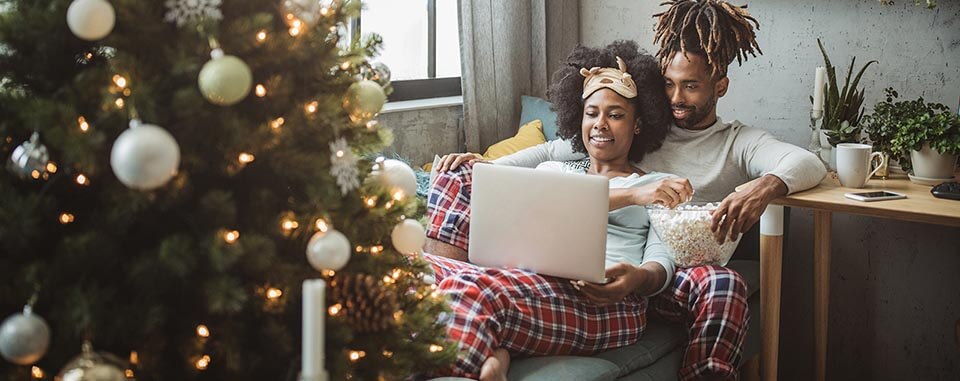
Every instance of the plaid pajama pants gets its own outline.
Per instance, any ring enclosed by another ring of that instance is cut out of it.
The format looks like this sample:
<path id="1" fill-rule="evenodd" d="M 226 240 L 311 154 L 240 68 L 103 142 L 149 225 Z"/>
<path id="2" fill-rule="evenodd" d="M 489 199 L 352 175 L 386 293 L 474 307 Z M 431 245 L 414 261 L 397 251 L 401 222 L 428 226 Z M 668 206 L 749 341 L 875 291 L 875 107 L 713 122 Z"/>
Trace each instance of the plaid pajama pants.
<path id="1" fill-rule="evenodd" d="M 617 304 L 605 306 L 593 305 L 565 280 L 518 270 L 489 269 L 442 257 L 426 254 L 425 258 L 433 264 L 439 288 L 450 298 L 453 313 L 447 319 L 449 336 L 460 343 L 461 353 L 455 374 L 476 377 L 484 361 L 498 348 L 505 348 L 513 355 L 587 355 L 635 343 L 639 340 L 646 324 L 647 310 L 656 317 L 688 326 L 688 341 L 679 374 L 681 380 L 715 377 L 735 380 L 742 357 L 741 348 L 747 331 L 748 319 L 745 281 L 735 271 L 719 266 L 677 268 L 670 287 L 649 299 L 631 295 Z M 465 164 L 452 171 L 438 175 L 428 196 L 428 237 L 468 250 L 469 208 L 473 164 Z"/>

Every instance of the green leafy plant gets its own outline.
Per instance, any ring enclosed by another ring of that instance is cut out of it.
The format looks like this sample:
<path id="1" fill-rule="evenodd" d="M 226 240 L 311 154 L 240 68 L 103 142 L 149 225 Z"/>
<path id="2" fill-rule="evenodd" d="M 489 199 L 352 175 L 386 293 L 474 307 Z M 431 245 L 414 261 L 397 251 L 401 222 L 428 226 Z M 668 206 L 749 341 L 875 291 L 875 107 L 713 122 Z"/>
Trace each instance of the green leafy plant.
<path id="1" fill-rule="evenodd" d="M 887 107 L 894 112 L 884 111 L 884 114 L 898 115 L 900 119 L 896 123 L 896 131 L 891 141 L 891 150 L 899 155 L 901 164 L 905 169 L 909 169 L 909 150 L 921 150 L 925 144 L 929 144 L 931 148 L 942 154 L 953 155 L 960 155 L 960 115 L 953 113 L 947 106 L 937 103 L 926 103 L 922 97 L 912 101 L 892 103 L 886 102 L 889 106 L 885 106 L 885 111 Z"/>
<path id="2" fill-rule="evenodd" d="M 924 100 L 905 101 L 893 102 L 900 95 L 892 86 L 885 89 L 886 97 L 884 101 L 879 102 L 875 105 L 873 113 L 865 115 L 861 121 L 861 126 L 869 138 L 869 143 L 873 145 L 875 151 L 887 153 L 892 159 L 904 162 L 904 154 L 893 148 L 892 141 L 900 129 L 901 122 L 919 115 L 930 112 Z"/>
<path id="3" fill-rule="evenodd" d="M 860 122 L 864 112 L 862 106 L 865 89 L 857 90 L 860 79 L 867 68 L 878 61 L 872 59 L 860 69 L 851 83 L 851 76 L 857 57 L 853 57 L 842 89 L 839 87 L 836 74 L 836 69 L 832 64 L 821 41 L 818 38 L 817 42 L 823 56 L 827 72 L 827 87 L 824 100 L 824 116 L 821 120 L 821 128 L 827 137 L 828 142 L 833 146 L 846 142 L 858 142 L 861 131 Z"/>

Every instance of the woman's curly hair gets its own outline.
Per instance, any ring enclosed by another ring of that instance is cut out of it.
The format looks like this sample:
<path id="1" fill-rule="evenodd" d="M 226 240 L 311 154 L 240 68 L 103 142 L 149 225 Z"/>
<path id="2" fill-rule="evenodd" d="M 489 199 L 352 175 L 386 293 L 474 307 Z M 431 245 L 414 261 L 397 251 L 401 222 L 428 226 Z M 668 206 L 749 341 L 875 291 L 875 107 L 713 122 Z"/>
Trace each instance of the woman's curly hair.
<path id="1" fill-rule="evenodd" d="M 580 68 L 602 67 L 617 68 L 616 56 L 622 58 L 626 64 L 627 70 L 636 84 L 638 95 L 629 101 L 634 106 L 636 118 L 641 131 L 639 135 L 635 137 L 628 156 L 631 161 L 640 162 L 646 153 L 660 148 L 671 123 L 670 106 L 664 90 L 664 81 L 656 59 L 644 51 L 640 50 L 636 42 L 627 40 L 618 40 L 601 49 L 578 46 L 567 57 L 563 66 L 554 73 L 553 82 L 546 93 L 557 115 L 558 134 L 561 138 L 571 141 L 574 152 L 587 153 L 582 136 L 582 125 L 584 102 L 582 95 L 584 78 L 580 73 Z"/>

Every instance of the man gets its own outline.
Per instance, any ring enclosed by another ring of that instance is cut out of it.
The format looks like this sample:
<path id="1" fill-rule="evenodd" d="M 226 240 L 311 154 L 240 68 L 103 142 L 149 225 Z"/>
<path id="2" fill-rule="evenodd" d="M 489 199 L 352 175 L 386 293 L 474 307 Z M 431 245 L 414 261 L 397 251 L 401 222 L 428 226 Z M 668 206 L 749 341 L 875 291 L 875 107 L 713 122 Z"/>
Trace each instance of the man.
<path id="1" fill-rule="evenodd" d="M 668 2 L 670 9 L 657 15 L 656 40 L 661 46 L 657 56 L 661 63 L 674 123 L 659 150 L 648 153 L 636 166 L 642 170 L 672 173 L 689 179 L 695 191 L 694 201 L 722 201 L 714 214 L 712 227 L 719 241 L 736 238 L 755 224 L 769 203 L 776 198 L 813 187 L 823 179 L 827 172 L 817 157 L 803 149 L 777 140 L 766 131 L 746 126 L 737 121 L 722 122 L 716 113 L 717 101 L 726 94 L 729 84 L 727 68 L 735 58 L 739 61 L 758 49 L 752 24 L 759 26 L 745 9 L 717 0 L 680 0 Z M 689 324 L 689 340 L 680 371 L 680 379 L 734 379 L 740 358 L 740 348 L 746 328 L 745 291 L 728 287 L 741 279 L 730 269 L 710 267 L 680 269 L 673 275 L 674 286 L 651 298 L 650 307 L 663 318 Z M 430 222 L 426 252 L 467 261 L 470 183 L 469 168 L 454 172 L 461 164 L 479 159 L 475 154 L 446 155 L 437 168 L 441 173 L 428 199 Z M 583 154 L 574 154 L 568 141 L 555 140 L 497 160 L 495 164 L 532 167 L 543 161 L 583 159 Z M 733 315 L 721 312 L 725 309 L 743 311 Z"/>

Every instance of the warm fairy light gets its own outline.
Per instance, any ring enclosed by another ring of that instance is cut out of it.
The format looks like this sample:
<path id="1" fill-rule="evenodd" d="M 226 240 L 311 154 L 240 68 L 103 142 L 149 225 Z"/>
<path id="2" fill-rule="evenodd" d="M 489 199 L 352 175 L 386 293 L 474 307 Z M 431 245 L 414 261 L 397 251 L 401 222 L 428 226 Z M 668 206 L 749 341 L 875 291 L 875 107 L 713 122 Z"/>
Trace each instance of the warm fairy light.
<path id="1" fill-rule="evenodd" d="M 349 69 L 350 65 L 350 62 L 348 61 L 344 61 L 340 66 L 340 67 L 342 70 L 346 70 Z"/>
<path id="2" fill-rule="evenodd" d="M 383 283 L 388 285 L 396 282 L 396 279 L 395 279 L 388 275 L 385 275 L 383 279 Z"/>
<path id="3" fill-rule="evenodd" d="M 121 75 L 117 74 L 112 77 L 113 82 L 117 85 L 116 86 L 122 89 L 126 87 L 127 85 L 127 79 Z"/>
<path id="4" fill-rule="evenodd" d="M 281 297 L 284 293 L 280 289 L 273 287 L 266 289 L 266 296 L 268 299 L 275 300 Z"/>
<path id="5" fill-rule="evenodd" d="M 196 332 L 199 337 L 206 338 L 210 336 L 210 331 L 208 327 L 205 325 L 201 324 L 196 327 Z"/>
<path id="6" fill-rule="evenodd" d="M 31 173 L 31 177 L 34 179 L 38 179 L 41 177 L 41 173 L 37 170 L 33 170 Z"/>
<path id="7" fill-rule="evenodd" d="M 42 369 L 37 366 L 32 366 L 31 369 L 31 374 L 34 379 L 41 379 L 44 377 L 44 373 Z"/>
<path id="8" fill-rule="evenodd" d="M 267 94 L 267 90 L 263 84 L 257 84 L 255 88 L 255 94 L 259 97 L 265 97 Z"/>
<path id="9" fill-rule="evenodd" d="M 125 374 L 126 378 L 130 379 L 134 378 L 135 375 L 133 370 L 128 368 L 128 369 L 125 370 Z"/>
<path id="10" fill-rule="evenodd" d="M 373 130 L 379 123 L 379 122 L 375 120 L 371 120 L 366 123 L 366 126 L 369 130 Z"/>
<path id="11" fill-rule="evenodd" d="M 399 279 L 402 274 L 402 270 L 398 268 L 396 268 L 391 271 L 391 276 L 396 279 Z M 381 248 L 382 251 L 382 245 L 380 248 Z"/>
<path id="12" fill-rule="evenodd" d="M 84 57 L 88 61 L 92 60 L 94 56 L 92 52 L 87 52 Z"/>
<path id="13" fill-rule="evenodd" d="M 284 220 L 281 224 L 281 228 L 286 231 L 291 231 L 296 229 L 299 227 L 299 223 L 297 221 L 291 220 Z"/>
<path id="14" fill-rule="evenodd" d="M 330 13 L 330 9 L 327 7 L 322 7 L 319 12 L 322 16 L 326 16 Z"/>
<path id="15" fill-rule="evenodd" d="M 82 132 L 87 132 L 89 129 L 89 124 L 83 116 L 81 116 L 77 119 L 79 127 Z"/>
<path id="16" fill-rule="evenodd" d="M 349 353 L 349 357 L 350 361 L 357 361 L 362 358 L 366 356 L 366 353 L 363 351 L 350 351 Z"/>
<path id="17" fill-rule="evenodd" d="M 264 42 L 267 38 L 267 34 L 266 30 L 261 30 L 256 34 L 256 38 L 257 42 Z"/>
<path id="18" fill-rule="evenodd" d="M 322 218 L 318 218 L 315 222 L 315 225 L 317 229 L 321 232 L 327 232 L 329 229 L 329 225 L 327 221 Z"/>
<path id="19" fill-rule="evenodd" d="M 135 365 L 139 364 L 139 356 L 137 351 L 131 351 L 129 356 L 129 360 L 130 364 Z"/>
<path id="20" fill-rule="evenodd" d="M 224 234 L 224 239 L 228 244 L 232 244 L 236 242 L 239 238 L 240 237 L 240 233 L 235 230 L 231 230 L 233 231 L 229 231 Z"/>
<path id="21" fill-rule="evenodd" d="M 339 158 L 340 158 L 344 157 L 345 153 L 343 150 L 339 150 L 336 152 L 336 156 Z"/>
<path id="22" fill-rule="evenodd" d="M 405 196 L 405 194 L 402 190 L 398 190 L 394 192 L 392 196 L 394 200 L 399 201 L 403 200 Z"/>
<path id="23" fill-rule="evenodd" d="M 55 172 L 59 169 L 58 168 L 55 163 L 51 162 L 48 162 L 47 166 L 46 164 L 46 171 L 52 173 L 57 173 Z"/>
<path id="24" fill-rule="evenodd" d="M 129 88 L 127 88 L 123 90 L 122 93 L 124 96 L 129 96 L 133 93 L 132 92 Z"/>
<path id="25" fill-rule="evenodd" d="M 383 352 L 382 353 L 385 358 L 391 358 L 393 356 L 393 352 L 387 350 L 383 350 Z"/>
<path id="26" fill-rule="evenodd" d="M 285 121 L 286 120 L 282 117 L 278 117 L 270 122 L 270 124 L 273 129 L 277 129 L 284 125 Z"/>
<path id="27" fill-rule="evenodd" d="M 331 26 L 329 29 L 330 32 L 332 33 L 337 31 L 337 27 L 335 26 Z"/>
<path id="28" fill-rule="evenodd" d="M 393 315 L 393 318 L 397 321 L 399 322 L 402 318 L 404 314 L 405 313 L 401 310 L 397 310 Z"/>
<path id="29" fill-rule="evenodd" d="M 254 161 L 255 160 L 255 156 L 249 153 L 244 152 L 244 153 L 239 154 L 238 159 L 238 161 L 242 164 L 248 164 Z"/>
<path id="30" fill-rule="evenodd" d="M 363 251 L 363 247 L 359 245 L 358 244 L 355 248 L 355 251 L 358 252 L 358 253 Z"/>
<path id="31" fill-rule="evenodd" d="M 114 103 L 117 108 L 123 108 L 125 104 L 125 101 L 121 98 L 117 98 Z"/>
<path id="32" fill-rule="evenodd" d="M 438 345 L 432 344 L 431 346 L 430 344 L 429 351 L 432 352 L 439 352 L 443 350 L 443 347 Z"/>
<path id="33" fill-rule="evenodd" d="M 59 216 L 59 220 L 61 224 L 68 224 L 74 222 L 75 218 L 76 217 L 72 214 L 68 213 L 63 213 Z"/>
<path id="34" fill-rule="evenodd" d="M 322 275 L 325 277 L 331 277 L 335 276 L 336 272 L 333 270 L 327 269 L 325 269 L 321 271 L 321 275 Z"/>
<path id="35" fill-rule="evenodd" d="M 376 205 L 377 201 L 377 197 L 376 196 L 373 196 L 365 198 L 365 204 L 369 207 L 373 207 Z"/>
<path id="36" fill-rule="evenodd" d="M 387 209 L 393 208 L 394 202 L 395 201 L 391 200 L 387 202 L 386 202 L 384 206 Z"/>
<path id="37" fill-rule="evenodd" d="M 377 254 L 381 251 L 380 246 L 374 246 L 370 248 L 370 252 L 373 254 Z"/>
<path id="38" fill-rule="evenodd" d="M 80 185 L 85 185 L 83 186 L 89 185 L 89 179 L 83 174 L 78 174 L 75 181 Z"/>
<path id="39" fill-rule="evenodd" d="M 201 370 L 206 370 L 209 365 L 211 360 L 210 356 L 205 354 L 198 359 L 196 360 L 195 365 L 196 369 Z"/>
<path id="40" fill-rule="evenodd" d="M 331 305 L 328 309 L 328 313 L 332 316 L 336 316 L 342 309 L 342 305 L 338 303 L 338 304 Z"/>
<path id="41" fill-rule="evenodd" d="M 301 33 L 303 24 L 301 20 L 297 19 L 293 19 L 290 24 L 291 24 L 289 31 L 289 34 L 294 37 L 298 36 Z M 288 14 L 288 19 L 293 15 L 289 14 Z"/>
<path id="42" fill-rule="evenodd" d="M 318 108 L 319 104 L 317 101 L 313 101 L 308 103 L 304 106 L 305 111 L 310 114 L 312 114 L 316 112 Z"/>

